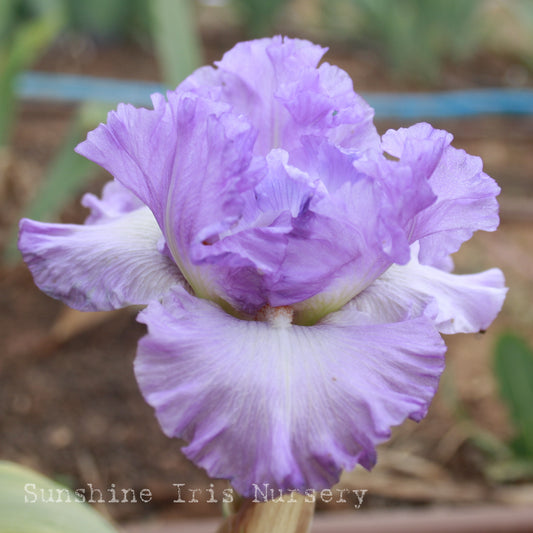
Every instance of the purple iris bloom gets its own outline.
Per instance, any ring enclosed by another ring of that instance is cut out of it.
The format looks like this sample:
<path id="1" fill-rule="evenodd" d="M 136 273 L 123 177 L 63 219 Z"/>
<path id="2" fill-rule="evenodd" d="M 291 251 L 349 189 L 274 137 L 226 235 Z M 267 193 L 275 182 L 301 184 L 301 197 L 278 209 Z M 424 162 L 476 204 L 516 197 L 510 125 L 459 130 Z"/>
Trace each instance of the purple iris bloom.
<path id="1" fill-rule="evenodd" d="M 108 310 L 130 305 L 146 306 L 138 317 L 149 329 L 140 341 L 134 369 L 141 389 L 167 435 L 187 440 L 184 454 L 214 477 L 228 478 L 242 495 L 251 495 L 254 483 L 281 489 L 322 489 L 336 483 L 342 470 L 360 464 L 370 469 L 376 461 L 375 446 L 389 437 L 391 425 L 424 418 L 443 369 L 445 346 L 440 333 L 476 332 L 487 328 L 501 308 L 506 293 L 503 276 L 498 268 L 471 275 L 453 275 L 450 255 L 477 230 L 494 231 L 498 225 L 497 184 L 483 172 L 481 160 L 451 146 L 452 135 L 424 123 L 378 135 L 373 124 L 373 111 L 355 91 L 346 72 L 320 60 L 326 50 L 304 40 L 276 37 L 237 44 L 216 66 L 198 69 L 174 91 L 153 97 L 153 110 L 121 105 L 79 145 L 76 151 L 107 169 L 115 178 L 104 187 L 102 198 L 87 194 L 82 203 L 92 211 L 84 225 L 42 223 L 26 219 L 21 222 L 19 247 L 41 290 L 79 310 Z"/>

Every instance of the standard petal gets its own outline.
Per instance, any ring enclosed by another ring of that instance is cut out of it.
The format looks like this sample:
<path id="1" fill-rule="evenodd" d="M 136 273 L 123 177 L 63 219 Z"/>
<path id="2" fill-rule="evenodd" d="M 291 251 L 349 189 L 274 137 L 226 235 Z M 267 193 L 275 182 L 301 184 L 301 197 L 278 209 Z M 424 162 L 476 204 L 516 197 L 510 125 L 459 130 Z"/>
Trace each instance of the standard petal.
<path id="1" fill-rule="evenodd" d="M 116 180 L 138 197 L 143 203 L 151 208 L 159 224 L 163 227 L 164 213 L 166 202 L 165 192 L 169 189 L 172 176 L 173 161 L 176 153 L 175 125 L 170 108 L 162 95 L 154 95 L 152 98 L 154 109 L 138 109 L 128 104 L 119 104 L 117 110 L 109 113 L 106 124 L 101 124 L 87 135 L 87 139 L 76 147 L 76 152 L 93 161 L 104 168 L 114 176 Z"/>
<path id="2" fill-rule="evenodd" d="M 480 273 L 464 275 L 452 274 L 431 266 L 421 265 L 415 257 L 406 265 L 393 265 L 352 301 L 351 305 L 383 322 L 399 320 L 408 313 L 417 314 L 432 302 L 438 306 L 438 313 L 435 319 L 435 323 L 440 332 L 445 334 L 478 332 L 486 329 L 495 318 L 501 309 L 507 291 L 503 274 L 499 269 L 491 269 Z"/>
<path id="3" fill-rule="evenodd" d="M 282 148 L 290 152 L 298 147 L 302 136 L 312 134 L 327 136 L 333 144 L 361 151 L 379 147 L 379 137 L 373 124 L 373 110 L 361 97 L 354 92 L 351 80 L 345 72 L 326 63 L 317 66 L 326 49 L 304 40 L 278 37 L 263 39 L 238 44 L 223 56 L 221 61 L 215 63 L 217 68 L 202 68 L 195 72 L 180 85 L 179 89 L 197 92 L 228 103 L 239 113 L 245 114 L 260 132 L 254 148 L 256 154 L 266 155 L 272 148 Z"/>
<path id="4" fill-rule="evenodd" d="M 298 323 L 309 325 L 328 313 L 337 310 L 363 290 L 393 263 L 408 263 L 410 256 L 409 238 L 414 216 L 434 201 L 435 197 L 420 170 L 396 161 L 389 161 L 380 154 L 370 152 L 360 156 L 308 136 L 298 157 L 306 161 L 312 177 L 320 177 L 330 194 L 312 198 L 308 215 L 295 225 L 294 238 L 289 243 L 286 259 L 283 264 L 283 274 L 277 286 L 279 298 L 270 302 L 276 306 L 295 303 L 283 300 L 285 290 L 295 284 L 304 282 L 318 290 L 308 300 L 297 302 Z"/>
<path id="5" fill-rule="evenodd" d="M 154 110 L 138 109 L 128 105 L 119 105 L 117 111 L 109 114 L 107 124 L 100 124 L 77 149 L 79 153 L 98 163 L 114 175 L 115 179 L 139 197 L 152 211 L 163 232 L 170 253 L 197 294 L 214 299 L 227 297 L 223 287 L 217 286 L 210 269 L 199 269 L 190 261 L 191 248 L 215 238 L 234 224 L 242 214 L 243 206 L 242 194 L 252 189 L 263 172 L 261 161 L 252 162 L 252 149 L 256 135 L 249 123 L 242 117 L 238 117 L 229 112 L 229 105 L 218 102 L 213 102 L 192 93 L 168 92 L 168 103 L 160 94 L 153 97 Z"/>
<path id="6" fill-rule="evenodd" d="M 297 218 L 306 208 L 313 197 L 322 197 L 326 194 L 326 190 L 319 180 L 314 180 L 308 175 L 295 167 L 288 165 L 289 154 L 282 150 L 272 150 L 267 157 L 269 171 L 266 177 L 259 183 L 254 192 L 257 198 L 257 206 L 261 211 L 274 213 L 289 212 L 293 218 Z"/>
<path id="7" fill-rule="evenodd" d="M 248 314 L 255 315 L 260 308 L 269 303 L 272 288 L 282 274 L 280 268 L 286 255 L 289 241 L 289 234 L 294 230 L 294 222 L 306 209 L 311 199 L 316 194 L 320 195 L 319 184 L 310 179 L 306 174 L 288 164 L 288 154 L 282 150 L 273 150 L 267 158 L 268 172 L 252 193 L 242 196 L 245 203 L 244 215 L 237 224 L 218 239 L 210 242 L 210 235 L 191 248 L 191 258 L 195 264 L 214 265 L 217 284 L 225 288 L 230 302 L 235 308 Z M 291 303 L 308 297 L 314 293 L 308 283 L 301 280 L 292 287 Z"/>
<path id="8" fill-rule="evenodd" d="M 172 285 L 185 283 L 183 277 L 171 259 L 157 250 L 162 234 L 151 212 L 146 206 L 112 220 L 88 225 L 60 224 L 47 224 L 23 218 L 20 225 L 19 248 L 34 277 L 35 282 L 42 291 L 76 309 L 84 311 L 110 310 L 134 304 L 141 305 L 162 297 Z"/>
<path id="9" fill-rule="evenodd" d="M 383 136 L 383 146 L 384 150 L 403 161 L 419 168 L 422 155 L 427 146 L 445 146 L 436 164 L 427 166 L 427 158 L 422 158 L 422 165 L 432 172 L 426 172 L 429 185 L 437 198 L 435 202 L 417 215 L 411 233 L 411 242 L 419 241 L 420 245 L 419 259 L 422 263 L 435 266 L 440 264 L 448 255 L 457 251 L 463 242 L 471 238 L 476 230 L 494 231 L 499 224 L 497 196 L 500 190 L 496 182 L 482 171 L 482 162 L 480 158 L 468 155 L 464 150 L 459 150 L 449 146 L 453 135 L 441 130 L 436 130 L 428 124 L 421 123 L 406 129 L 390 130 Z"/>
<path id="10" fill-rule="evenodd" d="M 382 249 L 382 241 L 378 232 L 380 212 L 380 193 L 371 179 L 361 175 L 358 180 L 352 183 L 347 182 L 333 194 L 312 205 L 306 216 L 299 219 L 291 238 L 283 265 L 283 275 L 275 285 L 271 301 L 274 306 L 294 304 L 298 311 L 297 322 L 303 324 L 312 324 L 326 314 L 337 310 L 354 297 L 390 266 L 392 262 Z M 292 301 L 288 298 L 294 287 L 302 284 L 313 290 L 309 299 Z"/>
<path id="11" fill-rule="evenodd" d="M 354 91 L 351 78 L 345 71 L 336 66 L 324 62 L 319 69 L 321 87 L 335 104 L 335 108 L 328 117 L 331 125 L 328 134 L 329 141 L 338 146 L 359 151 L 364 151 L 370 149 L 380 149 L 379 136 L 373 121 L 374 111 L 366 101 Z"/>
<path id="12" fill-rule="evenodd" d="M 369 325 L 368 317 L 352 308 L 332 314 L 322 323 L 311 327 L 293 326 L 283 313 L 269 322 L 243 321 L 227 315 L 217 306 L 174 288 L 162 304 L 153 302 L 138 318 L 148 325 L 148 334 L 140 341 L 135 370 L 141 391 L 153 407 L 165 433 L 188 441 L 184 453 L 212 476 L 229 479 L 239 492 L 246 496 L 253 494 L 253 485 L 267 483 L 278 489 L 322 489 L 336 482 L 343 468 L 351 469 L 358 463 L 370 469 L 376 461 L 375 446 L 390 437 L 390 428 L 408 417 L 418 420 L 423 417 L 434 394 L 443 368 L 445 347 L 430 320 L 424 316 L 393 324 Z"/>

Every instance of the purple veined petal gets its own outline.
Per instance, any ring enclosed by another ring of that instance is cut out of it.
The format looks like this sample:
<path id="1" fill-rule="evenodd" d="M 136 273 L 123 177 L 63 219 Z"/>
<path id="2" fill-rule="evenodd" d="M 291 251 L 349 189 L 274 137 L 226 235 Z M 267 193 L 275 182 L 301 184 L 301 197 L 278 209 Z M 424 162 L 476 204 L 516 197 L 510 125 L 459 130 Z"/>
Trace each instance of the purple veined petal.
<path id="1" fill-rule="evenodd" d="M 300 76 L 297 81 L 288 83 L 280 88 L 276 96 L 290 114 L 292 119 L 283 130 L 283 146 L 289 146 L 292 150 L 298 148 L 302 137 L 313 135 L 324 137 L 333 145 L 361 153 L 370 150 L 380 150 L 380 140 L 373 122 L 374 110 L 353 89 L 353 84 L 349 74 L 337 67 L 324 62 L 319 68 Z"/>
<path id="2" fill-rule="evenodd" d="M 421 156 L 426 165 L 430 164 L 431 170 L 429 176 L 434 171 L 445 147 L 449 146 L 453 139 L 453 135 L 446 131 L 433 128 L 429 123 L 418 123 L 407 128 L 401 128 L 397 130 L 389 130 L 382 136 L 382 144 L 383 150 L 396 158 L 400 159 L 404 158 L 412 161 Z M 426 147 L 434 146 L 438 157 L 434 157 Z"/>
<path id="3" fill-rule="evenodd" d="M 118 182 L 113 179 L 105 184 L 102 193 L 101 199 L 90 193 L 84 195 L 81 202 L 83 206 L 89 208 L 91 212 L 85 223 L 87 224 L 100 223 L 104 221 L 111 220 L 142 207 L 143 203 L 130 191 Z"/>
<path id="4" fill-rule="evenodd" d="M 211 245 L 204 245 L 195 251 L 193 258 L 201 266 L 202 270 L 211 269 L 212 277 L 217 286 L 224 287 L 225 291 L 225 302 L 229 303 L 235 313 L 253 316 L 268 302 L 268 288 L 266 284 L 268 277 L 276 275 L 278 266 L 283 259 L 287 243 L 286 233 L 291 229 L 290 220 L 287 216 L 282 216 L 275 220 L 272 227 L 252 227 L 225 238 Z"/>
<path id="5" fill-rule="evenodd" d="M 109 113 L 106 124 L 101 124 L 94 130 L 88 133 L 87 139 L 76 147 L 76 152 L 100 165 L 114 176 L 116 180 L 138 197 L 144 204 L 149 206 L 161 227 L 163 226 L 163 216 L 166 203 L 165 192 L 169 189 L 176 150 L 175 125 L 170 108 L 162 95 L 157 94 L 152 97 L 154 109 L 138 109 L 128 104 L 119 104 L 117 110 Z"/>
<path id="6" fill-rule="evenodd" d="M 301 136 L 316 134 L 329 137 L 331 143 L 361 151 L 380 148 L 380 140 L 373 123 L 373 110 L 361 97 L 354 92 L 351 80 L 345 72 L 326 63 L 318 66 L 320 59 L 327 50 L 308 41 L 277 36 L 271 39 L 263 39 L 241 43 L 225 54 L 222 60 L 215 63 L 217 68 L 204 67 L 195 72 L 180 85 L 179 90 L 194 91 L 231 104 L 235 111 L 248 117 L 259 131 L 254 153 L 265 155 L 273 148 L 282 148 L 290 152 L 299 146 Z"/>
<path id="7" fill-rule="evenodd" d="M 299 159 L 307 158 L 311 176 L 290 165 L 288 155 L 284 150 L 272 150 L 267 158 L 268 173 L 252 192 L 245 195 L 246 216 L 218 239 L 212 240 L 209 235 L 200 234 L 201 240 L 191 249 L 193 262 L 216 265 L 217 284 L 225 287 L 232 298 L 230 303 L 242 311 L 253 316 L 265 304 L 272 306 L 294 305 L 297 310 L 297 323 L 309 325 L 328 313 L 337 310 L 365 288 L 394 262 L 405 262 L 409 260 L 408 223 L 406 212 L 415 213 L 435 198 L 424 178 L 427 191 L 418 185 L 419 178 L 410 168 L 397 164 L 391 169 L 365 168 L 366 174 L 354 166 L 355 155 L 311 136 L 303 140 L 305 148 Z M 412 193 L 406 196 L 410 203 L 407 207 L 396 199 L 400 182 Z M 248 285 L 246 289 L 239 278 L 244 271 Z M 381 174 L 394 182 L 390 186 Z M 391 164 L 383 158 L 382 165 Z"/>
<path id="8" fill-rule="evenodd" d="M 486 329 L 496 317 L 501 309 L 507 292 L 504 276 L 500 270 L 495 268 L 480 273 L 459 275 L 450 273 L 434 267 L 420 264 L 416 257 L 418 247 L 416 244 L 413 248 L 413 259 L 406 265 L 393 265 L 364 291 L 357 296 L 350 304 L 361 311 L 369 314 L 377 321 L 389 322 L 399 320 L 408 313 L 418 313 L 432 302 L 436 304 L 438 312 L 435 318 L 435 323 L 440 332 L 446 334 L 479 332 Z"/>
<path id="9" fill-rule="evenodd" d="M 423 172 L 429 162 L 416 168 L 396 161 L 389 161 L 378 153 L 355 154 L 341 149 L 314 137 L 306 137 L 303 142 L 304 150 L 299 151 L 298 160 L 305 160 L 312 176 L 320 178 L 330 194 L 312 199 L 307 216 L 300 221 L 291 237 L 283 266 L 283 276 L 277 286 L 278 297 L 269 302 L 274 306 L 294 304 L 297 324 L 311 325 L 325 315 L 340 308 L 362 291 L 394 263 L 405 264 L 410 258 L 409 240 L 414 217 L 434 201 L 435 197 Z M 299 301 L 284 300 L 293 285 L 304 282 L 317 289 L 310 297 Z"/>
<path id="10" fill-rule="evenodd" d="M 323 197 L 328 193 L 319 179 L 314 179 L 307 174 L 289 164 L 289 155 L 286 151 L 277 149 L 270 152 L 267 157 L 269 172 L 266 176 L 256 187 L 254 191 L 257 198 L 257 207 L 263 212 L 269 212 L 276 213 L 288 211 L 293 218 L 297 218 L 313 198 Z"/>
<path id="11" fill-rule="evenodd" d="M 225 287 L 233 307 L 253 317 L 264 306 L 270 303 L 270 297 L 275 291 L 274 287 L 283 273 L 282 266 L 296 221 L 308 207 L 312 198 L 325 196 L 326 192 L 319 180 L 313 180 L 306 174 L 288 164 L 288 154 L 282 150 L 273 150 L 267 157 L 268 170 L 266 175 L 253 191 L 243 196 L 245 206 L 243 218 L 229 230 L 213 241 L 209 240 L 210 235 L 200 235 L 201 242 L 197 242 L 191 249 L 191 258 L 195 264 L 211 264 L 216 271 L 216 279 L 218 284 Z M 304 280 L 298 280 L 292 287 L 289 303 L 307 298 L 318 290 Z"/>
<path id="12" fill-rule="evenodd" d="M 351 308 L 330 315 L 324 323 L 309 327 L 291 325 L 288 308 L 272 309 L 267 322 L 243 321 L 228 315 L 215 305 L 176 288 L 169 293 L 162 304 L 153 302 L 139 315 L 139 320 L 148 325 L 148 334 L 140 342 L 134 369 L 142 392 L 152 406 L 165 433 L 186 440 L 185 454 L 213 477 L 227 478 L 244 497 L 253 494 L 254 484 L 269 483 L 272 489 L 322 489 L 336 483 L 342 469 L 351 469 L 358 463 L 370 469 L 376 461 L 375 446 L 390 437 L 390 428 L 410 417 L 418 421 L 425 415 L 443 369 L 445 346 L 428 317 L 422 316 L 392 324 L 370 324 L 368 316 Z"/>
<path id="13" fill-rule="evenodd" d="M 328 141 L 337 146 L 362 152 L 369 150 L 380 150 L 379 136 L 373 121 L 374 117 L 374 109 L 358 94 L 353 89 L 353 83 L 349 75 L 343 70 L 336 66 L 324 62 L 319 68 L 321 84 L 324 89 L 330 96 L 332 100 L 339 104 L 329 117 L 333 126 L 328 133 Z"/>
<path id="14" fill-rule="evenodd" d="M 494 231 L 499 224 L 497 196 L 500 190 L 495 181 L 482 171 L 482 162 L 480 158 L 468 155 L 465 151 L 449 146 L 453 135 L 441 130 L 436 130 L 428 124 L 422 123 L 406 129 L 390 130 L 382 137 L 384 150 L 403 161 L 416 161 L 420 156 L 420 148 L 429 142 L 444 143 L 444 149 L 438 163 L 428 177 L 428 182 L 437 198 L 435 202 L 416 216 L 411 235 L 411 242 L 419 241 L 420 245 L 419 259 L 423 264 L 438 265 L 450 254 L 458 250 L 462 243 L 471 238 L 472 234 L 477 230 Z"/>
<path id="15" fill-rule="evenodd" d="M 257 134 L 246 120 L 230 113 L 228 104 L 211 101 L 191 93 L 169 92 L 167 102 L 160 94 L 153 97 L 154 110 L 138 109 L 128 105 L 119 105 L 117 111 L 109 114 L 108 121 L 89 134 L 87 139 L 76 148 L 78 152 L 104 167 L 122 184 L 142 200 L 152 211 L 163 232 L 169 251 L 185 277 L 198 295 L 219 301 L 227 298 L 224 288 L 217 284 L 212 269 L 196 267 L 191 260 L 191 248 L 224 232 L 239 220 L 243 210 L 242 195 L 251 190 L 265 171 L 261 160 L 252 160 L 252 149 Z"/>
<path id="16" fill-rule="evenodd" d="M 347 182 L 353 182 L 357 177 L 358 173 L 354 172 L 354 161 L 360 157 L 356 152 L 345 150 L 324 140 L 324 138 L 317 136 L 306 136 L 301 138 L 301 147 L 291 153 L 291 163 L 299 168 L 305 168 L 307 173 L 314 179 L 319 180 L 330 194 L 334 194 L 341 186 Z"/>
<path id="17" fill-rule="evenodd" d="M 43 223 L 23 218 L 20 225 L 19 248 L 25 261 L 32 273 L 36 284 L 42 291 L 76 309 L 84 311 L 98 311 L 115 309 L 131 305 L 144 305 L 153 300 L 161 298 L 174 284 L 184 285 L 185 281 L 179 270 L 172 260 L 157 250 L 162 234 L 151 212 L 146 206 L 107 221 L 85 225 Z"/>
<path id="18" fill-rule="evenodd" d="M 206 93 L 206 82 L 220 88 L 220 100 L 230 103 L 236 112 L 244 114 L 256 127 L 259 133 L 255 148 L 256 153 L 264 156 L 273 148 L 290 148 L 282 144 L 280 134 L 290 114 L 275 100 L 275 94 L 278 86 L 286 77 L 297 78 L 299 73 L 316 67 L 325 50 L 319 46 L 298 39 L 283 39 L 278 36 L 271 39 L 261 39 L 239 43 L 224 55 L 222 59 L 215 63 L 217 69 L 212 69 L 209 76 L 204 68 L 194 73 L 180 85 L 179 90 L 192 90 L 198 86 L 202 95 Z M 209 89 L 210 94 L 214 94 L 213 89 Z M 199 73 L 200 81 L 195 80 Z"/>
<path id="19" fill-rule="evenodd" d="M 383 156 L 373 153 L 355 160 L 354 165 L 359 171 L 375 177 L 381 185 L 384 193 L 382 222 L 392 232 L 396 226 L 408 234 L 408 244 L 413 243 L 413 225 L 415 217 L 435 203 L 437 197 L 428 181 L 441 159 L 445 146 L 446 140 L 438 136 L 434 138 L 419 140 L 412 151 L 417 153 L 412 157 L 403 157 L 396 161 L 390 160 Z M 405 248 L 406 255 L 404 263 L 409 259 L 408 248 Z"/>
<path id="20" fill-rule="evenodd" d="M 378 234 L 380 196 L 371 179 L 364 176 L 352 183 L 346 183 L 331 195 L 318 201 L 299 222 L 290 240 L 283 266 L 283 276 L 272 289 L 276 291 L 271 297 L 271 306 L 277 306 L 293 304 L 296 310 L 296 321 L 300 324 L 312 324 L 328 313 L 338 310 L 390 266 L 391 261 L 384 252 Z M 313 290 L 307 299 L 291 300 L 292 292 L 300 283 Z"/>

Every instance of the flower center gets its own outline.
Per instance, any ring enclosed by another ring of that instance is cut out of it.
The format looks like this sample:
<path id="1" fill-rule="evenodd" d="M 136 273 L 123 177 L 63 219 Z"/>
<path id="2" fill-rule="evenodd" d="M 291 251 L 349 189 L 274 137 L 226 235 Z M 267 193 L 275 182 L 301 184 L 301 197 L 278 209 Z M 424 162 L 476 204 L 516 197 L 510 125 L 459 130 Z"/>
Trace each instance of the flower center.
<path id="1" fill-rule="evenodd" d="M 293 308 L 290 306 L 286 306 L 272 307 L 265 304 L 258 312 L 255 317 L 255 320 L 260 321 L 267 322 L 274 328 L 287 328 L 291 326 L 294 312 Z"/>

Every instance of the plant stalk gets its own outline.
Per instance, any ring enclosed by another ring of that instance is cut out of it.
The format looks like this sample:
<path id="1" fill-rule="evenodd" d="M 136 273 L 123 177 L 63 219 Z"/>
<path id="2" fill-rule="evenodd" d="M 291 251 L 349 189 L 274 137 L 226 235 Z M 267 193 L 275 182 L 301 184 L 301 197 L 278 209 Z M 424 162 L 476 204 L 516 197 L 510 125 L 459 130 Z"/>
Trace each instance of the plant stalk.
<path id="1" fill-rule="evenodd" d="M 305 500 L 305 496 L 294 492 L 267 502 L 259 502 L 248 499 L 243 500 L 236 513 L 228 517 L 216 533 L 309 533 L 314 513 L 314 504 Z"/>

